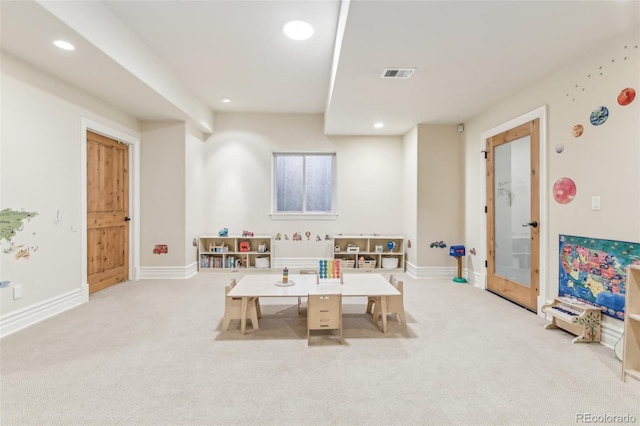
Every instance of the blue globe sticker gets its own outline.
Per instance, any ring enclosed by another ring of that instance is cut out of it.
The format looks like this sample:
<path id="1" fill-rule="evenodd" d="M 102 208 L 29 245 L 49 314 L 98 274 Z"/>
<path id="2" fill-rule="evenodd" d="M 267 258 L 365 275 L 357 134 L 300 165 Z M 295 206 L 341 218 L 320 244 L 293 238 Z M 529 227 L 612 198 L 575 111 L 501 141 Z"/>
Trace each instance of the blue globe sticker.
<path id="1" fill-rule="evenodd" d="M 608 109 L 604 106 L 601 106 L 592 111 L 592 112 L 590 116 L 590 121 L 592 125 L 597 126 L 601 125 L 605 123 L 608 117 L 609 113 Z"/>

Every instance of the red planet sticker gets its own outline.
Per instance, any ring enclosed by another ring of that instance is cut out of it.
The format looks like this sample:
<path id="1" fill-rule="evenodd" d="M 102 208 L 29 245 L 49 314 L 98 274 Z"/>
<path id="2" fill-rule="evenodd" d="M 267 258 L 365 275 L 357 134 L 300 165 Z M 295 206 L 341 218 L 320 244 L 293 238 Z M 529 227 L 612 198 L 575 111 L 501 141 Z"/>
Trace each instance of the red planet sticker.
<path id="1" fill-rule="evenodd" d="M 617 101 L 619 105 L 624 106 L 628 105 L 635 99 L 636 93 L 634 89 L 632 88 L 624 88 L 619 94 L 617 98 Z"/>
<path id="2" fill-rule="evenodd" d="M 575 197 L 577 191 L 576 186 L 573 180 L 566 177 L 564 177 L 559 179 L 554 183 L 553 188 L 553 196 L 556 202 L 560 204 L 567 204 L 571 202 Z"/>

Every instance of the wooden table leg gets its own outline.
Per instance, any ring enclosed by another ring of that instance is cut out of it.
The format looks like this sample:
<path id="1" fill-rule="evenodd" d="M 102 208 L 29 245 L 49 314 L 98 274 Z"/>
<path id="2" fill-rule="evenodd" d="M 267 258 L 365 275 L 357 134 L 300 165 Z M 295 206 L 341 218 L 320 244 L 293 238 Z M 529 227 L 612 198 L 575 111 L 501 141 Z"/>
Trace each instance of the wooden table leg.
<path id="1" fill-rule="evenodd" d="M 386 296 L 382 296 L 380 297 L 381 303 L 382 323 L 382 332 L 385 333 L 387 332 L 387 298 Z"/>
<path id="2" fill-rule="evenodd" d="M 245 335 L 246 331 L 247 310 L 249 298 L 247 297 L 242 297 L 241 314 L 241 330 L 240 330 L 242 335 Z"/>

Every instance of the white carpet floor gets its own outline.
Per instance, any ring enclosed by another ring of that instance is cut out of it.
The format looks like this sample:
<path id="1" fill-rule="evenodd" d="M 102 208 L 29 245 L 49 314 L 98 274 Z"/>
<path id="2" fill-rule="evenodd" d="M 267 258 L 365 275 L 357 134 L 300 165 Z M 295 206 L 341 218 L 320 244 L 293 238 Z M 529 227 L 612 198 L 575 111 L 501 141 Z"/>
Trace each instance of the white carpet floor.
<path id="1" fill-rule="evenodd" d="M 321 336 L 307 346 L 305 316 L 297 313 L 296 299 L 261 299 L 263 317 L 258 331 L 250 329 L 245 337 L 239 334 L 239 321 L 232 321 L 228 331 L 220 331 L 224 308 L 224 287 L 234 275 L 204 272 L 188 280 L 149 280 L 124 283 L 90 296 L 90 302 L 0 340 L 0 425 L 465 425 L 565 425 L 595 423 L 640 423 L 640 382 L 620 380 L 621 364 L 610 349 L 598 344 L 571 344 L 573 336 L 561 330 L 544 330 L 545 320 L 484 290 L 446 280 L 421 280 L 397 273 L 405 282 L 405 307 L 408 324 L 403 325 L 390 315 L 388 334 L 382 334 L 364 312 L 366 300 L 346 299 L 343 308 L 345 345 Z"/>

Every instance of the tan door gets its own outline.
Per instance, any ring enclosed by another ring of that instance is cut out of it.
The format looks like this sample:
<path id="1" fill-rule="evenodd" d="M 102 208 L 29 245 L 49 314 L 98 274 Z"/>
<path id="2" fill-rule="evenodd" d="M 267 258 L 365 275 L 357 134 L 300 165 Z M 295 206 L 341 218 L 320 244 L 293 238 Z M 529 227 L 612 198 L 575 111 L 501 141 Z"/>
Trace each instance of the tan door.
<path id="1" fill-rule="evenodd" d="M 487 289 L 503 297 L 537 312 L 537 299 L 539 292 L 539 238 L 540 232 L 539 207 L 539 120 L 536 119 L 489 138 L 486 142 L 487 156 L 487 224 L 488 249 L 487 270 Z"/>
<path id="2" fill-rule="evenodd" d="M 129 204 L 128 183 L 128 146 L 107 137 L 87 131 L 87 263 L 89 290 L 90 294 L 128 279 L 129 238 L 128 213 Z"/>

